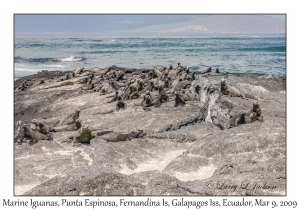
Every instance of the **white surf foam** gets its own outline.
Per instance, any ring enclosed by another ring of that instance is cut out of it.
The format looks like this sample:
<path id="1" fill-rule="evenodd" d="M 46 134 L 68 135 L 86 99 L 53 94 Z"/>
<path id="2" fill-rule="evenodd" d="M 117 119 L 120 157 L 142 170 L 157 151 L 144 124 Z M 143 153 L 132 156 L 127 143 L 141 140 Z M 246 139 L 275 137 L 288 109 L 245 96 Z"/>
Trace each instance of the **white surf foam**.
<path id="1" fill-rule="evenodd" d="M 83 59 L 78 57 L 72 56 L 68 56 L 70 57 L 58 58 L 53 60 L 59 61 L 66 62 L 81 61 Z"/>

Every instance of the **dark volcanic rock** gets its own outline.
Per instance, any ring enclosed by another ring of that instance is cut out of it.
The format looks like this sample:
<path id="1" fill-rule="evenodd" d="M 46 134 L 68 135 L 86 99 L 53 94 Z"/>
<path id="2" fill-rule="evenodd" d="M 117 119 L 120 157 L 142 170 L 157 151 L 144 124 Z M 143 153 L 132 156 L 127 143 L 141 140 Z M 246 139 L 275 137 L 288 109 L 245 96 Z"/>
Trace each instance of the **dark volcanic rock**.
<path id="1" fill-rule="evenodd" d="M 185 94 L 190 98 L 183 107 L 175 107 L 174 94 L 169 94 L 170 100 L 159 107 L 150 107 L 148 112 L 140 106 L 143 94 L 140 98 L 125 101 L 128 108 L 116 111 L 116 102 L 107 103 L 112 99 L 114 93 L 102 95 L 98 92 L 81 90 L 83 78 L 90 76 L 91 72 L 95 74 L 93 80 L 107 86 L 106 80 L 114 79 L 113 72 L 125 73 L 124 78 L 133 78 L 142 74 L 147 75 L 149 69 L 136 69 L 111 66 L 107 74 L 107 78 L 101 79 L 103 69 L 93 68 L 65 81 L 60 80 L 61 73 L 53 73 L 45 72 L 17 80 L 15 84 L 15 89 L 26 80 L 30 81 L 30 86 L 24 91 L 16 92 L 14 96 L 14 117 L 16 129 L 25 124 L 30 124 L 33 118 L 39 118 L 49 124 L 63 120 L 77 109 L 80 109 L 79 120 L 82 125 L 88 125 L 91 131 L 112 131 L 118 133 L 128 133 L 142 129 L 144 134 L 129 141 L 115 142 L 108 142 L 99 134 L 89 142 L 77 147 L 67 143 L 68 138 L 78 131 L 69 131 L 53 132 L 53 141 L 40 141 L 31 145 L 26 140 L 22 143 L 15 142 L 14 155 L 14 173 L 15 195 L 120 195 L 124 196 L 141 195 L 178 195 L 182 196 L 217 195 L 286 195 L 286 92 L 285 78 L 256 74 L 198 74 L 188 87 L 185 87 Z M 231 97 L 219 94 L 220 82 L 222 78 L 226 78 L 226 82 L 234 85 L 244 93 L 258 98 L 264 120 L 238 126 L 227 130 L 226 125 L 230 119 L 242 110 L 251 110 L 254 99 L 249 98 Z M 126 82 L 120 77 L 118 82 L 124 86 L 119 91 L 124 89 Z M 158 91 L 151 91 L 152 98 L 157 97 Z M 19 138 L 22 132 L 16 130 L 15 139 Z M 39 83 L 42 78 L 45 83 Z M 172 69 L 169 74 L 172 78 Z"/>

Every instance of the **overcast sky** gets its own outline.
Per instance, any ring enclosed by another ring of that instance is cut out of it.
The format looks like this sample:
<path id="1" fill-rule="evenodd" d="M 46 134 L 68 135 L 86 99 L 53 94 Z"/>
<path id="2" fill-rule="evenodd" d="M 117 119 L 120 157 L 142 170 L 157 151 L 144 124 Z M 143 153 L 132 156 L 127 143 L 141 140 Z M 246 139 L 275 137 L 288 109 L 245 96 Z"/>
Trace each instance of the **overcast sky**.
<path id="1" fill-rule="evenodd" d="M 128 30 L 140 28 L 152 25 L 165 24 L 173 23 L 184 22 L 198 18 L 202 18 L 210 15 L 199 15 L 195 14 L 181 15 L 121 15 L 118 14 L 114 15 L 68 15 L 63 15 L 51 14 L 47 15 L 43 14 L 34 14 L 30 15 L 26 14 L 14 14 L 14 23 L 15 33 L 47 33 L 51 32 L 76 33 L 95 33 L 112 32 Z M 283 19 L 285 15 L 267 15 L 277 18 Z"/>

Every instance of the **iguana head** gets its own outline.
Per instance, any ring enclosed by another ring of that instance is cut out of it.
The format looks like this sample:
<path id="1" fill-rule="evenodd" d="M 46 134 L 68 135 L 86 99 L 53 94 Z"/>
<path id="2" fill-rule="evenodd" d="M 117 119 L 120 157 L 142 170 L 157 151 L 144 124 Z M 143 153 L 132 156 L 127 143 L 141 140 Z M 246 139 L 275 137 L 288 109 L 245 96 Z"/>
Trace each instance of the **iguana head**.
<path id="1" fill-rule="evenodd" d="M 253 111 L 257 111 L 260 107 L 259 103 L 257 102 L 259 101 L 254 101 L 253 104 Z"/>
<path id="2" fill-rule="evenodd" d="M 240 110 L 240 115 L 245 115 L 246 113 L 243 109 L 241 112 Z"/>
<path id="3" fill-rule="evenodd" d="M 27 124 L 23 124 L 22 127 L 25 133 L 27 133 L 31 131 L 30 127 L 31 126 Z"/>
<path id="4" fill-rule="evenodd" d="M 131 134 L 131 137 L 135 138 L 138 137 L 142 132 L 143 134 L 143 130 L 136 130 L 138 131 L 133 131 L 129 134 Z"/>
<path id="5" fill-rule="evenodd" d="M 81 133 L 90 133 L 89 126 L 87 125 L 83 125 L 81 128 Z"/>
<path id="6" fill-rule="evenodd" d="M 163 87 L 160 85 L 158 88 L 159 94 L 163 89 Z"/>
<path id="7" fill-rule="evenodd" d="M 227 86 L 226 83 L 225 79 L 221 79 L 221 89 L 224 89 L 222 90 L 226 89 Z"/>
<path id="8" fill-rule="evenodd" d="M 189 66 L 187 66 L 186 71 L 187 75 L 190 71 L 189 70 Z"/>
<path id="9" fill-rule="evenodd" d="M 75 122 L 77 129 L 81 127 L 82 126 L 80 121 L 77 119 Z"/>

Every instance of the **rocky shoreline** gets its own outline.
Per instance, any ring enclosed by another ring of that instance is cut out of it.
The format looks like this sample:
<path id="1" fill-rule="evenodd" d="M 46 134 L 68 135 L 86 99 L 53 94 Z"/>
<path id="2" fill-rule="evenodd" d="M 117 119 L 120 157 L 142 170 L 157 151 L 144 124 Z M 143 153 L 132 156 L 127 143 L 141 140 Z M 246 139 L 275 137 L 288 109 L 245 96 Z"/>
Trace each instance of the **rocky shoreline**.
<path id="1" fill-rule="evenodd" d="M 95 67 L 86 70 L 82 67 L 70 72 L 53 72 L 43 71 L 35 75 L 20 78 L 14 82 L 14 124 L 15 129 L 14 164 L 14 179 L 15 195 L 135 195 L 178 195 L 183 196 L 206 195 L 286 195 L 286 78 L 260 74 L 246 74 L 226 73 L 210 67 L 202 71 L 192 71 L 186 66 L 175 66 L 149 69 L 139 69 L 110 66 L 103 69 Z M 259 104 L 259 112 L 254 109 L 254 103 Z M 221 85 L 222 78 L 227 82 Z"/>

